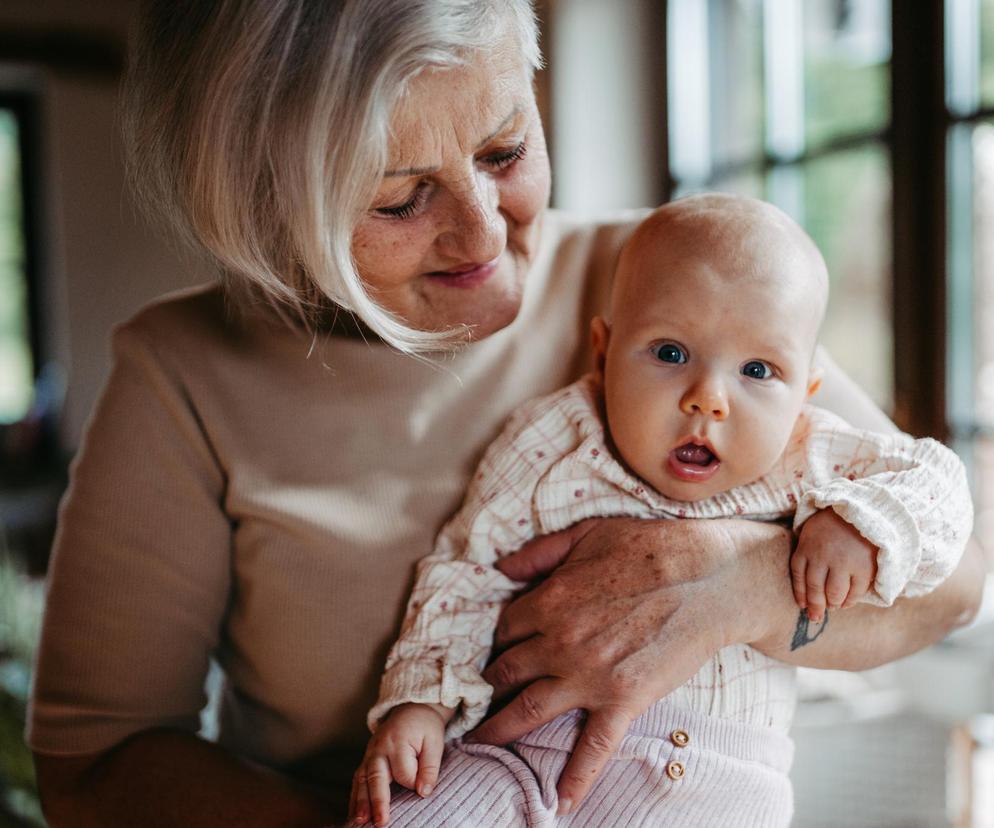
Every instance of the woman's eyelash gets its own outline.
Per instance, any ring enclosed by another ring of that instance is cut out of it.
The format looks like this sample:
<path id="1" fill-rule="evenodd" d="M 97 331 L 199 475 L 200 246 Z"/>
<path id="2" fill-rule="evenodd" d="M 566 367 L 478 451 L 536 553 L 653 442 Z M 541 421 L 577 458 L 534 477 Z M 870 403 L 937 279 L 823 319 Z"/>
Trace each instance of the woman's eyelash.
<path id="1" fill-rule="evenodd" d="M 527 150 L 526 143 L 522 142 L 515 147 L 509 150 L 490 155 L 485 158 L 485 162 L 491 166 L 501 169 L 509 166 L 525 157 Z"/>
<path id="2" fill-rule="evenodd" d="M 421 207 L 426 197 L 425 190 L 425 186 L 422 182 L 416 189 L 410 200 L 403 204 L 391 207 L 385 207 L 377 208 L 376 212 L 383 215 L 404 219 L 412 217 Z"/>
<path id="3" fill-rule="evenodd" d="M 405 219 L 410 218 L 415 215 L 422 206 L 426 196 L 426 185 L 423 181 L 417 188 L 410 200 L 403 204 L 389 207 L 382 207 L 375 209 L 378 214 L 394 218 Z M 505 169 L 525 157 L 527 150 L 526 143 L 522 142 L 512 149 L 487 156 L 483 159 L 486 164 L 497 169 Z"/>

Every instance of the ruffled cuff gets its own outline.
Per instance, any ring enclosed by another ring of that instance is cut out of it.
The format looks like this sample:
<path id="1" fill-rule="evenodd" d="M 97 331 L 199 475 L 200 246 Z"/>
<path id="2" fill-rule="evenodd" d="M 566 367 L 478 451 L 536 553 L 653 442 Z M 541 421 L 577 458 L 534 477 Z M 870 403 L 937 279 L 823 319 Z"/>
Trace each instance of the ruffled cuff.
<path id="1" fill-rule="evenodd" d="M 455 713 L 446 730 L 446 739 L 459 737 L 478 725 L 485 716 L 492 697 L 492 688 L 482 677 L 473 665 L 449 664 L 442 658 L 419 660 L 400 660 L 386 670 L 382 679 L 379 699 L 367 715 L 367 723 L 371 731 L 375 731 L 377 727 L 393 708 L 405 703 L 432 703 L 455 709 Z"/>
<path id="2" fill-rule="evenodd" d="M 880 606 L 890 606 L 902 593 L 917 571 L 922 556 L 922 545 L 918 525 L 904 504 L 889 491 L 887 487 L 870 479 L 851 480 L 840 478 L 805 493 L 799 501 L 794 524 L 795 531 L 819 509 L 830 508 L 877 548 L 877 575 L 871 590 L 861 601 Z"/>

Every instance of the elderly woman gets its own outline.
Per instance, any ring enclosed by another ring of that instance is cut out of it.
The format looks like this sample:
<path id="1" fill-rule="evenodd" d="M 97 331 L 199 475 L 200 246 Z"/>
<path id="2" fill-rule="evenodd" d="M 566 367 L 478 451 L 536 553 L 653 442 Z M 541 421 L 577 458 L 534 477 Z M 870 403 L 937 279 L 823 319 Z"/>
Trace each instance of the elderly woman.
<path id="1" fill-rule="evenodd" d="M 576 223 L 547 210 L 549 168 L 531 81 L 540 56 L 528 0 L 187 0 L 150 2 L 130 81 L 127 126 L 135 173 L 146 199 L 215 260 L 224 283 L 165 298 L 116 330 L 114 370 L 88 429 L 61 515 L 29 729 L 45 811 L 53 825 L 321 825 L 343 811 L 349 779 L 365 742 L 364 720 L 418 560 L 460 499 L 478 456 L 514 405 L 573 380 L 585 368 L 587 320 L 605 303 L 608 276 L 627 225 Z M 585 531 L 537 540 L 506 565 L 513 578 L 549 577 L 507 610 L 489 678 L 511 702 L 477 731 L 479 740 L 506 743 L 572 707 L 590 711 L 586 727 L 560 783 L 560 798 L 579 802 L 635 716 L 689 677 L 720 647 L 741 641 L 788 662 L 857 669 L 895 658 L 933 641 L 973 612 L 979 599 L 974 555 L 934 594 L 883 610 L 861 606 L 836 615 L 816 638 L 799 622 L 787 573 L 792 539 L 781 527 L 756 523 L 603 519 Z M 828 366 L 825 403 L 866 428 L 888 426 L 840 372 Z M 196 735 L 212 657 L 225 672 L 217 743 Z M 820 523 L 821 543 L 849 530 L 829 519 Z"/>

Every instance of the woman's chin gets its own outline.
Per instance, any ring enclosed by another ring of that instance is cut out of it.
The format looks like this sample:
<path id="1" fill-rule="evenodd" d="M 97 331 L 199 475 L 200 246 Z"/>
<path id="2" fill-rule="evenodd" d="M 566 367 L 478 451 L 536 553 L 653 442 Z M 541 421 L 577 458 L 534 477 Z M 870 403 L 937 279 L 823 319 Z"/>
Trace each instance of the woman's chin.
<path id="1" fill-rule="evenodd" d="M 458 290 L 463 295 L 435 295 L 429 309 L 420 315 L 416 325 L 424 330 L 435 330 L 465 326 L 469 328 L 467 341 L 474 342 L 487 338 L 512 324 L 520 312 L 523 299 L 523 285 L 516 279 L 494 281 L 475 290 L 448 289 L 454 292 Z"/>

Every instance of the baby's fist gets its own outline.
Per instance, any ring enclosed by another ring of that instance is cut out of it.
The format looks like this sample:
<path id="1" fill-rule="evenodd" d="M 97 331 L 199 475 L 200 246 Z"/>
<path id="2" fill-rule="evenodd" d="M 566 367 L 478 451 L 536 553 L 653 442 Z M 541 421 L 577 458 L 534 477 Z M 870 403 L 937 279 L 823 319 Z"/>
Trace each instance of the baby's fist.
<path id="1" fill-rule="evenodd" d="M 453 711 L 438 705 L 410 703 L 394 708 L 372 736 L 361 764 L 354 776 L 349 811 L 349 819 L 360 824 L 373 821 L 376 826 L 384 826 L 389 822 L 390 785 L 392 780 L 424 797 L 430 794 L 437 780 L 444 744 L 444 729 Z"/>
<path id="2" fill-rule="evenodd" d="M 813 516 L 802 527 L 797 546 L 790 561 L 792 586 L 798 607 L 806 610 L 810 620 L 815 623 L 822 622 L 826 608 L 848 608 L 867 593 L 876 576 L 877 549 L 831 509 L 823 509 Z"/>

